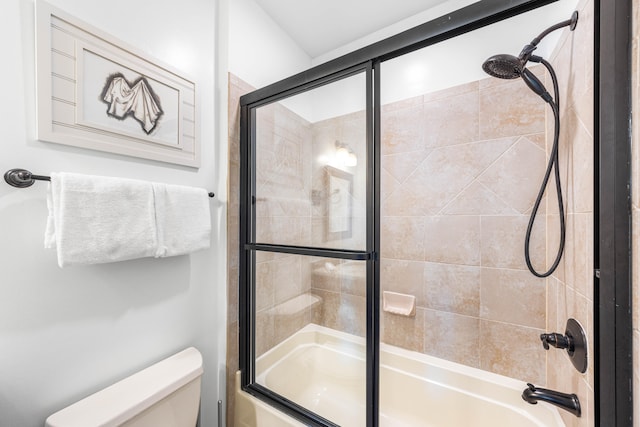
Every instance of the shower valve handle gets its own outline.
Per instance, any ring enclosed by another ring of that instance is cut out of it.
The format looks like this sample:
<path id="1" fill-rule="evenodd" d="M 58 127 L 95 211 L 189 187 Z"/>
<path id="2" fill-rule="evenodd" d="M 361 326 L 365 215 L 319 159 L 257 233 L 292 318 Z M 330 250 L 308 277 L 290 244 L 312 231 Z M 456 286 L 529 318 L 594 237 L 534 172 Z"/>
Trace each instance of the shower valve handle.
<path id="1" fill-rule="evenodd" d="M 570 352 L 573 343 L 570 337 L 557 333 L 552 333 L 548 334 L 542 334 L 539 336 L 546 351 L 552 346 L 556 348 L 563 349 L 568 349 Z"/>
<path id="2" fill-rule="evenodd" d="M 579 322 L 570 317 L 567 321 L 566 331 L 564 335 L 557 333 L 541 334 L 540 337 L 545 350 L 549 350 L 550 346 L 561 349 L 565 349 L 574 367 L 581 373 L 586 372 L 588 363 L 587 354 L 587 336 Z"/>

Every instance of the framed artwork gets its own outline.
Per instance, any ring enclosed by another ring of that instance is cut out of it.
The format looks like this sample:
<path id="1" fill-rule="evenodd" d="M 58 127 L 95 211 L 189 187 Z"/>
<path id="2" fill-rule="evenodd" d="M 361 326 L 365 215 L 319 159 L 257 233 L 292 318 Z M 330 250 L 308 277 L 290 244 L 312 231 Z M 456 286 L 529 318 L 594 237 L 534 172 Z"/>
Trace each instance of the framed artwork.
<path id="1" fill-rule="evenodd" d="M 200 150 L 196 124 L 196 102 L 195 83 L 177 71 L 140 51 L 42 1 L 36 2 L 36 52 L 37 74 L 37 135 L 40 140 L 195 167 L 200 167 Z"/>

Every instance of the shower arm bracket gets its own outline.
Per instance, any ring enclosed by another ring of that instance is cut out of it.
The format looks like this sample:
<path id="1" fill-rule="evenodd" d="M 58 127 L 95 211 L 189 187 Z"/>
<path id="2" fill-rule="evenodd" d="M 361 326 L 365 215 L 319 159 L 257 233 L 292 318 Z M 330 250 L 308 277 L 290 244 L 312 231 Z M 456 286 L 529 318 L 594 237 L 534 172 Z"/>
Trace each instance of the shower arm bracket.
<path id="1" fill-rule="evenodd" d="M 578 11 L 574 11 L 569 19 L 552 26 L 547 29 L 531 41 L 531 43 L 524 46 L 520 53 L 518 57 L 522 62 L 523 66 L 527 62 L 531 60 L 532 55 L 533 51 L 537 49 L 537 45 L 541 42 L 542 39 L 555 30 L 569 26 L 570 31 L 574 31 L 577 25 L 579 15 Z M 539 62 L 538 60 L 533 62 Z"/>

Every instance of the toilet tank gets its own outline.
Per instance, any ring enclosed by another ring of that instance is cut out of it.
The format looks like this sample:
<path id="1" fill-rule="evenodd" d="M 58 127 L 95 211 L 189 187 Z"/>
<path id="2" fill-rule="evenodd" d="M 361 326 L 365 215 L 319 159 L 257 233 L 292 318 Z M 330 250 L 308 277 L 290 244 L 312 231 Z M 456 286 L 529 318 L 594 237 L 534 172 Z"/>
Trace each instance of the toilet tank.
<path id="1" fill-rule="evenodd" d="M 200 385 L 202 373 L 202 356 L 198 350 L 192 347 L 180 352 L 118 382 L 59 411 L 47 418 L 45 427 L 113 427 L 117 426 L 136 427 L 194 427 L 197 422 L 200 400 Z"/>

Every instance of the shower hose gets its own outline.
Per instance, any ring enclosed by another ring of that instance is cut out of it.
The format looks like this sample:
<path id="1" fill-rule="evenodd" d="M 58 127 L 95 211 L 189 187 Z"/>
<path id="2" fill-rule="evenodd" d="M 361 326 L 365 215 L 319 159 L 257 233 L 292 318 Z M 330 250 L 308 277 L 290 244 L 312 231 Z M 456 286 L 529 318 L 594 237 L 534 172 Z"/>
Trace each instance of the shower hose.
<path id="1" fill-rule="evenodd" d="M 547 101 L 553 110 L 554 120 L 554 137 L 551 151 L 543 180 L 534 204 L 529 220 L 525 237 L 525 258 L 526 264 L 530 272 L 534 275 L 541 278 L 550 276 L 557 268 L 561 260 L 564 248 L 566 229 L 565 225 L 563 201 L 559 169 L 559 156 L 558 149 L 560 133 L 559 92 L 557 77 L 553 68 L 549 62 L 540 57 L 530 58 L 543 64 L 549 72 L 552 79 L 554 92 L 554 99 Z M 548 270 L 544 272 L 537 271 L 532 265 L 530 253 L 530 243 L 533 226 L 542 200 L 549 181 L 552 169 L 554 170 L 560 230 L 560 236 L 558 248 L 554 262 Z"/>

